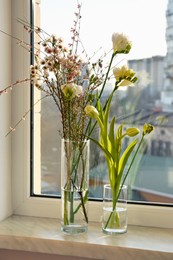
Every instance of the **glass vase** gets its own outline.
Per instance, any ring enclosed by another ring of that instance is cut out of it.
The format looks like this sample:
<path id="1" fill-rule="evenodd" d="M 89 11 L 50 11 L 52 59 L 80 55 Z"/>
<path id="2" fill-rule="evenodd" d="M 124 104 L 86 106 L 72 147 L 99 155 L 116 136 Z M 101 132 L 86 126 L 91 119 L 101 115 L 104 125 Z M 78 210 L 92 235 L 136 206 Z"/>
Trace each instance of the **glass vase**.
<path id="1" fill-rule="evenodd" d="M 88 197 L 89 175 L 89 140 L 76 142 L 62 139 L 61 156 L 61 192 L 62 208 L 62 212 L 61 229 L 65 232 L 71 234 L 86 232 L 88 227 Z"/>
<path id="2" fill-rule="evenodd" d="M 105 184 L 107 185 L 104 185 L 103 198 L 103 207 L 102 226 L 102 231 L 107 234 L 121 234 L 127 232 L 127 187 L 128 186 L 124 185 L 119 189 L 119 195 L 116 202 L 115 206 L 113 208 L 113 204 L 112 193 L 111 188 L 109 184 Z"/>

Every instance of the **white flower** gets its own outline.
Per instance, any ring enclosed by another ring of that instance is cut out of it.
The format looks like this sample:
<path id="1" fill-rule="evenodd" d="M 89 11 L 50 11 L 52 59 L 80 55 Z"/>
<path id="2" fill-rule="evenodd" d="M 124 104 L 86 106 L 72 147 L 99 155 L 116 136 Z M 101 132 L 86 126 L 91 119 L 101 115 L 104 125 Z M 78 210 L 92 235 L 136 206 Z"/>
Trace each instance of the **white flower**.
<path id="1" fill-rule="evenodd" d="M 128 70 L 127 66 L 121 66 L 123 67 L 118 68 L 120 67 L 115 67 L 113 70 L 113 72 L 114 76 L 117 81 L 121 78 L 124 78 L 126 75 L 127 70 Z"/>
<path id="2" fill-rule="evenodd" d="M 67 83 L 69 84 L 65 84 L 61 86 L 61 89 L 64 95 L 67 99 L 73 99 L 75 97 L 79 97 L 82 93 L 82 86 L 80 86 L 74 83 Z"/>
<path id="3" fill-rule="evenodd" d="M 82 96 L 83 90 L 82 86 L 78 85 L 76 85 L 76 94 L 75 95 L 79 97 L 81 94 Z"/>
<path id="4" fill-rule="evenodd" d="M 114 53 L 129 53 L 132 44 L 131 43 L 128 39 L 124 34 L 117 33 L 113 33 L 112 36 L 113 47 Z"/>
<path id="5" fill-rule="evenodd" d="M 131 87 L 135 86 L 133 85 L 135 84 L 128 80 L 122 80 L 118 85 L 118 87 L 129 87 L 127 86 Z"/>
<path id="6" fill-rule="evenodd" d="M 128 69 L 127 66 L 123 66 L 120 68 L 115 67 L 113 70 L 113 73 L 117 83 L 117 86 L 134 86 L 134 82 L 135 83 L 137 79 L 135 75 L 135 73 L 132 69 Z"/>

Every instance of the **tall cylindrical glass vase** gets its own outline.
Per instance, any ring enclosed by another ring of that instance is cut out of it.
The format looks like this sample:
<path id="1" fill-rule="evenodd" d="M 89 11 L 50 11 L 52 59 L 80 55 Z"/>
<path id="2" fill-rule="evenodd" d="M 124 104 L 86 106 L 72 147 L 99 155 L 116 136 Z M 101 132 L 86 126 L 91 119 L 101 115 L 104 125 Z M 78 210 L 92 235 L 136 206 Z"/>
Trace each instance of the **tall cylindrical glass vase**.
<path id="1" fill-rule="evenodd" d="M 76 142 L 62 139 L 61 158 L 61 186 L 62 208 L 62 219 L 61 223 L 62 231 L 72 234 L 86 232 L 88 225 L 88 207 L 87 203 L 88 199 L 89 172 L 89 140 Z"/>

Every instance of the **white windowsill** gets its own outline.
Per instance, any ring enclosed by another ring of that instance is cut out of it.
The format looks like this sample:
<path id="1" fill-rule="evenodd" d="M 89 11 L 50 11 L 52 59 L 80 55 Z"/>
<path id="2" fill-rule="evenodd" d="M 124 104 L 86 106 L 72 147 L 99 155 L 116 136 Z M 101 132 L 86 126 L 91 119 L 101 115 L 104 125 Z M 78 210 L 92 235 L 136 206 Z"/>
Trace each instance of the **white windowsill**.
<path id="1" fill-rule="evenodd" d="M 89 229 L 87 233 L 78 235 L 68 235 L 61 232 L 60 227 L 60 220 L 49 218 L 27 217 L 14 215 L 8 218 L 0 223 L 0 248 L 26 251 L 44 253 L 67 256 L 85 257 L 92 259 L 115 259 L 115 254 L 117 259 L 129 259 L 127 260 L 136 259 L 173 259 L 173 229 L 172 229 L 132 226 L 128 226 L 128 233 L 114 236 L 104 235 L 100 228 L 100 223 L 95 223 L 93 222 L 89 224 Z"/>

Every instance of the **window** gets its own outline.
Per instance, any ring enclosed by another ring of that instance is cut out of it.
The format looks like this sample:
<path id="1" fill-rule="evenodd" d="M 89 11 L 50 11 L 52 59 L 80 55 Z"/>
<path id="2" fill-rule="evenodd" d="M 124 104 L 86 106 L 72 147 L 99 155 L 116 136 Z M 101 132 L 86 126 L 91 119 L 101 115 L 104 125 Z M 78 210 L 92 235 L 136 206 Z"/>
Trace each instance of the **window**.
<path id="1" fill-rule="evenodd" d="M 170 48 L 171 41 L 165 39 L 166 29 L 173 35 L 173 30 L 171 33 L 171 23 L 166 15 L 166 10 L 171 10 L 171 6 L 167 0 L 153 1 L 148 2 L 143 0 L 137 1 L 122 0 L 117 2 L 109 0 L 109 3 L 104 1 L 82 1 L 81 39 L 87 53 L 92 56 L 94 51 L 98 51 L 98 56 L 111 49 L 111 34 L 115 31 L 120 31 L 128 35 L 132 41 L 133 45 L 130 54 L 124 57 L 120 55 L 119 59 L 127 58 L 129 66 L 137 72 L 139 80 L 136 87 L 116 92 L 112 109 L 112 114 L 117 115 L 117 118 L 122 117 L 124 122 L 129 125 L 133 123 L 141 128 L 144 122 L 151 122 L 156 124 L 156 120 L 164 121 L 158 123 L 152 138 L 146 145 L 143 155 L 140 160 L 140 164 L 136 164 L 128 181 L 129 191 L 129 200 L 165 204 L 163 203 L 173 204 L 173 184 L 172 180 L 173 172 L 173 144 L 170 137 L 173 133 L 172 127 L 173 121 L 173 109 L 172 105 L 173 93 L 168 90 L 172 87 L 173 82 L 168 75 L 168 61 L 173 54 Z M 57 131 L 60 125 L 57 108 L 50 98 L 44 100 L 41 105 L 41 117 L 40 121 L 41 125 L 40 129 L 41 133 L 41 167 L 41 177 L 40 194 L 56 196 L 60 194 L 60 138 Z M 70 40 L 70 29 L 72 25 L 76 6 L 67 0 L 60 3 L 53 0 L 51 6 L 48 0 L 42 0 L 40 7 L 40 19 L 41 27 L 47 32 L 51 34 L 55 33 L 59 37 L 63 37 L 68 43 Z M 102 198 L 102 188 L 107 179 L 106 169 L 104 161 L 98 148 L 91 144 L 93 153 L 91 153 L 90 192 L 90 198 Z M 109 92 L 110 85 L 114 82 L 110 82 L 107 86 L 107 91 Z M 116 62 L 124 63 L 123 59 Z M 160 30 L 157 30 L 158 22 Z M 155 9 L 157 3 L 157 13 Z M 146 12 L 148 18 L 146 22 Z M 99 4 L 99 12 L 97 10 Z M 56 14 L 58 11 L 58 18 Z M 101 50 L 98 49 L 102 46 Z"/>
<path id="2" fill-rule="evenodd" d="M 30 163 L 30 120 L 27 118 L 25 122 L 19 126 L 18 130 L 12 137 L 12 180 L 13 186 L 12 190 L 13 194 L 13 212 L 16 214 L 55 217 L 60 217 L 60 200 L 50 198 L 30 197 Z M 173 212 L 171 207 L 151 206 L 149 207 L 145 205 L 133 205 L 129 205 L 129 222 L 130 224 L 172 227 L 172 216 Z M 12 102 L 13 112 L 13 122 L 15 122 L 30 108 L 29 93 L 30 88 L 20 88 L 13 92 Z M 21 55 L 21 48 L 17 49 L 15 42 L 13 48 L 13 81 L 22 76 L 27 75 L 30 61 L 30 58 L 27 53 L 23 50 Z M 13 4 L 20 7 L 13 10 L 13 19 L 20 16 L 30 19 L 29 6 L 28 7 L 29 1 L 14 0 Z M 101 203 L 91 201 L 89 207 L 89 220 L 98 220 L 101 213 Z M 41 190 L 42 186 L 40 176 L 40 164 L 36 170 L 35 178 L 39 177 L 37 183 L 34 179 L 35 187 L 34 185 L 36 196 Z M 15 25 L 13 34 L 23 37 L 23 31 Z M 36 112 L 33 114 L 38 124 L 41 119 L 40 116 L 40 106 Z M 38 151 L 37 160 L 39 160 L 41 155 L 38 150 L 35 150 L 35 157 Z M 20 63 L 16 65 L 15 61 L 19 58 L 21 56 Z M 151 66 L 150 61 L 146 60 L 145 62 Z M 54 152 L 58 154 L 56 148 L 53 148 Z M 36 134 L 40 135 L 38 127 Z M 118 19 L 121 23 L 122 16 Z M 132 64 L 135 60 L 131 57 Z M 72 13 L 73 8 L 69 10 Z M 133 24 L 136 25 L 136 19 Z M 57 182 L 54 179 L 52 183 Z M 45 2 L 42 0 L 41 5 Z M 52 33 L 56 31 L 52 29 Z M 105 36 L 101 38 L 109 38 Z M 16 106 L 16 104 L 20 104 L 20 106 Z M 49 194 L 52 193 L 49 189 Z M 111 35 L 112 31 L 113 30 L 108 34 Z M 136 66 L 139 64 L 133 64 Z M 121 93 L 125 96 L 125 93 Z M 94 212 L 92 209 L 94 206 Z M 123 28 L 120 30 L 124 31 Z M 70 23 L 68 28 L 70 28 Z M 156 215 L 158 216 L 156 220 Z M 165 215 L 167 219 L 165 220 Z M 38 0 L 37 3 L 38 8 Z M 160 15 L 159 20 L 160 22 Z M 110 44 L 111 46 L 111 39 Z M 171 180 L 171 173 L 170 178 Z"/>

